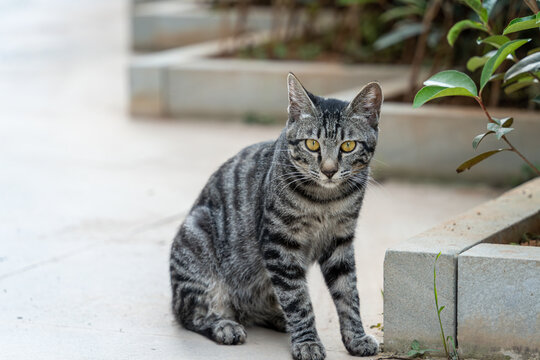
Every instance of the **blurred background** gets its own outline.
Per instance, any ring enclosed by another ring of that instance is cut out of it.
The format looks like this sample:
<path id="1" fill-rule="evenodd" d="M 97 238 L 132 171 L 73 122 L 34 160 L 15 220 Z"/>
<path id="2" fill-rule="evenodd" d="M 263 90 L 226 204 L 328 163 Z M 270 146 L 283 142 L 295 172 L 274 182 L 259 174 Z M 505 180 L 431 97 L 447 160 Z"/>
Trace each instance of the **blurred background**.
<path id="1" fill-rule="evenodd" d="M 247 144 L 276 138 L 286 121 L 286 74 L 292 70 L 312 93 L 349 100 L 369 81 L 380 80 L 386 100 L 382 110 L 380 140 L 375 158 L 373 179 L 364 204 L 356 238 L 358 271 L 363 274 L 358 283 L 367 330 L 382 339 L 382 265 L 386 248 L 488 199 L 532 176 L 514 153 L 499 154 L 458 175 L 454 168 L 476 154 L 470 143 L 475 135 L 486 130 L 486 118 L 473 100 L 461 97 L 438 100 L 415 110 L 411 106 L 414 95 L 428 76 L 445 69 L 465 71 L 477 82 L 482 68 L 468 69 L 469 58 L 481 58 L 494 48 L 476 41 L 488 35 L 472 28 L 462 32 L 452 48 L 445 39 L 448 31 L 457 20 L 478 20 L 475 12 L 460 2 L 443 0 L 217 1 L 4 0 L 0 2 L 0 346 L 6 358 L 102 359 L 162 359 L 251 358 L 272 359 L 289 354 L 288 337 L 262 329 L 248 329 L 249 342 L 243 347 L 220 347 L 175 325 L 169 307 L 168 251 L 176 230 L 212 171 Z M 495 116 L 513 116 L 515 131 L 507 136 L 535 163 L 540 163 L 539 141 L 540 123 L 537 82 L 533 77 L 509 91 L 499 82 L 490 83 L 482 97 Z M 309 279 L 319 330 L 331 358 L 348 358 L 340 340 L 336 314 L 318 271 L 313 270 Z M 524 1 L 495 1 L 488 19 L 493 34 L 500 34 L 511 19 L 534 13 Z M 538 28 L 507 35 L 533 39 L 514 53 L 520 59 L 539 46 Z M 485 150 L 500 146 L 495 138 L 486 138 L 480 146 Z M 509 60 L 501 65 L 501 71 L 513 66 Z"/>

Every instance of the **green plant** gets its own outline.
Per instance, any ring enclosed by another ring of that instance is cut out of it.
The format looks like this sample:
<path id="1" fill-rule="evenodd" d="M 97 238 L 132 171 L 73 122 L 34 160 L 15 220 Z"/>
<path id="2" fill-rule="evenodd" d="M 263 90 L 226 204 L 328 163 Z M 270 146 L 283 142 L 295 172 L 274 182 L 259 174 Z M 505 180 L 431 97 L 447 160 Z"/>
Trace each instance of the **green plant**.
<path id="1" fill-rule="evenodd" d="M 531 9 L 536 9 L 536 14 L 512 20 L 500 35 L 495 35 L 487 20 L 496 1 L 486 1 L 483 5 L 480 0 L 463 0 L 476 13 L 481 21 L 463 20 L 455 24 L 448 33 L 447 39 L 452 46 L 462 31 L 470 28 L 480 30 L 490 35 L 482 39 L 478 39 L 477 43 L 491 46 L 496 49 L 489 52 L 482 57 L 474 57 L 469 60 L 468 67 L 474 70 L 482 67 L 478 90 L 476 83 L 467 75 L 455 70 L 449 70 L 438 73 L 424 82 L 424 87 L 418 91 L 413 101 L 413 107 L 417 108 L 429 101 L 438 98 L 452 96 L 459 96 L 472 97 L 480 106 L 488 119 L 487 132 L 478 135 L 473 139 L 472 146 L 476 150 L 482 140 L 489 135 L 494 135 L 508 145 L 508 147 L 491 150 L 480 154 L 462 163 L 456 170 L 459 173 L 498 153 L 505 151 L 511 151 L 518 155 L 532 170 L 536 175 L 540 176 L 540 170 L 531 163 L 509 140 L 506 135 L 514 130 L 511 126 L 515 120 L 511 117 L 499 118 L 492 117 L 486 107 L 482 98 L 483 92 L 488 83 L 501 80 L 506 92 L 510 93 L 519 89 L 540 84 L 540 49 L 534 49 L 528 52 L 527 56 L 519 60 L 515 52 L 524 45 L 530 42 L 530 38 L 511 40 L 505 35 L 523 30 L 538 29 L 540 25 L 540 12 L 530 4 Z M 515 64 L 504 72 L 496 73 L 505 60 L 512 60 Z M 538 96 L 532 100 L 538 101 Z"/>
<path id="2" fill-rule="evenodd" d="M 450 360 L 459 360 L 459 356 L 455 344 L 454 340 L 452 336 L 445 337 L 444 329 L 442 323 L 440 315 L 445 306 L 439 307 L 437 290 L 436 283 L 436 269 L 437 261 L 441 254 L 441 252 L 439 252 L 435 259 L 434 270 L 434 286 L 433 288 L 438 320 L 440 326 L 441 338 L 446 356 Z M 449 352 L 449 344 L 452 345 L 452 349 Z"/>
<path id="3" fill-rule="evenodd" d="M 426 352 L 436 352 L 439 350 L 429 349 L 422 349 L 419 342 L 417 340 L 413 340 L 411 344 L 411 349 L 407 354 L 408 357 L 412 358 L 416 358 L 424 356 Z"/>

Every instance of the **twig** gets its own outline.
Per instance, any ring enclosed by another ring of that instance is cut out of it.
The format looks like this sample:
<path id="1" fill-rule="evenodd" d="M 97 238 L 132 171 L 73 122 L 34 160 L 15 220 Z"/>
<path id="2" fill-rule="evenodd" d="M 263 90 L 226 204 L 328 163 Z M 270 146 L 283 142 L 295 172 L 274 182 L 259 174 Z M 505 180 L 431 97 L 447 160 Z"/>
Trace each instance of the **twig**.
<path id="1" fill-rule="evenodd" d="M 522 158 L 522 160 L 538 175 L 536 176 L 540 176 L 540 169 L 539 169 L 535 166 L 520 152 L 512 145 L 505 135 L 503 135 L 502 138 L 509 146 L 511 151 L 512 151 Z M 481 93 L 480 91 L 480 96 L 476 97 L 475 98 L 485 113 L 489 121 L 489 122 L 496 123 L 488 112 L 481 98 Z"/>
<path id="2" fill-rule="evenodd" d="M 539 8 L 535 0 L 524 0 L 524 1 L 529 8 L 535 13 L 537 13 L 539 10 Z"/>

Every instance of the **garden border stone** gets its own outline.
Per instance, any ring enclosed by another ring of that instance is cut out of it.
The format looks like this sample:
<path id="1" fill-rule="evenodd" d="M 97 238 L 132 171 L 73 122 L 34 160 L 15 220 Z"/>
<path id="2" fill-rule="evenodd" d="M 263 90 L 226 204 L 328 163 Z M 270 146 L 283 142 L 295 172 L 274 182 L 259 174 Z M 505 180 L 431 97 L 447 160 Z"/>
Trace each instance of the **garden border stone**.
<path id="1" fill-rule="evenodd" d="M 540 354 L 540 282 L 540 247 L 491 244 L 479 244 L 458 256 L 458 328 L 457 332 L 460 350 L 467 356 L 477 357 L 501 354 L 517 353 L 528 359 Z M 540 217 L 539 215 L 536 231 L 540 231 Z"/>
<path id="2" fill-rule="evenodd" d="M 440 328 L 437 319 L 433 291 L 433 268 L 436 255 L 441 251 L 441 256 L 437 264 L 437 283 L 439 306 L 446 306 L 441 315 L 446 334 L 458 339 L 459 347 L 458 298 L 458 257 L 466 251 L 481 243 L 505 243 L 507 238 L 519 238 L 522 233 L 529 231 L 540 231 L 540 177 L 511 190 L 496 199 L 489 201 L 387 250 L 384 265 L 384 316 L 385 350 L 405 352 L 409 349 L 412 341 L 417 340 L 424 346 L 430 348 L 441 348 Z"/>

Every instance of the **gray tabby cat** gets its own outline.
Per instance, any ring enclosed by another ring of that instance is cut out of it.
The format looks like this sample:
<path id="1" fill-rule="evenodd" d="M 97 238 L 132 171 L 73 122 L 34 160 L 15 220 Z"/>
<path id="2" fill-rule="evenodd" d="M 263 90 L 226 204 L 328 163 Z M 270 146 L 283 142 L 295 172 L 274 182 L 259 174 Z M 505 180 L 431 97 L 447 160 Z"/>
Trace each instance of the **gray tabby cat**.
<path id="1" fill-rule="evenodd" d="M 288 74 L 289 116 L 287 125 L 277 140 L 249 146 L 221 166 L 210 178 L 181 227 L 172 245 L 170 267 L 174 315 L 185 328 L 200 333 L 221 344 L 240 344 L 246 341 L 245 324 L 257 324 L 290 333 L 293 359 L 325 359 L 326 353 L 316 331 L 314 316 L 306 281 L 306 272 L 314 262 L 318 262 L 337 309 L 343 343 L 351 355 L 363 356 L 374 355 L 378 350 L 378 341 L 365 333 L 360 316 L 353 245 L 354 233 L 369 174 L 369 165 L 377 142 L 379 113 L 383 97 L 380 86 L 376 83 L 367 84 L 351 103 L 318 97 L 306 91 L 293 74 Z"/>

